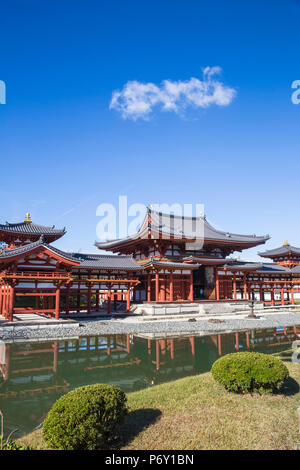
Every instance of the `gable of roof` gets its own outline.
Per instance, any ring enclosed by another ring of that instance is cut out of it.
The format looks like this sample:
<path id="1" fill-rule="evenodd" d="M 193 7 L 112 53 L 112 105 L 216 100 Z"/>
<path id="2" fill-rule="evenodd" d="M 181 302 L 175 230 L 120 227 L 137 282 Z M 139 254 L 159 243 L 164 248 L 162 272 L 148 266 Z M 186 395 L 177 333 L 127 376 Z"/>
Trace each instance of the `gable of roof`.
<path id="1" fill-rule="evenodd" d="M 5 262 L 13 259 L 21 257 L 34 251 L 42 247 L 50 251 L 56 255 L 70 262 L 75 265 L 79 263 L 77 259 L 70 254 L 63 251 L 46 243 L 42 235 L 36 242 L 31 243 L 12 249 L 7 249 L 0 252 L 0 264 L 3 260 Z"/>

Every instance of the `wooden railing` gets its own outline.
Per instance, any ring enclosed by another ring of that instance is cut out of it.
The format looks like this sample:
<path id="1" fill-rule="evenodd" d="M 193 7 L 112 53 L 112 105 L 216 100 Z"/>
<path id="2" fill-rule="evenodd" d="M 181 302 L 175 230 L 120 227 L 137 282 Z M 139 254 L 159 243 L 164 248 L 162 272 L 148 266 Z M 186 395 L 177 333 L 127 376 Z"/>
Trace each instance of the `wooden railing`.
<path id="1" fill-rule="evenodd" d="M 27 271 L 22 272 L 19 271 L 15 273 L 2 273 L 1 272 L 0 277 L 4 278 L 15 279 L 38 279 L 36 278 L 43 279 L 71 279 L 71 274 L 67 273 L 53 272 Z"/>

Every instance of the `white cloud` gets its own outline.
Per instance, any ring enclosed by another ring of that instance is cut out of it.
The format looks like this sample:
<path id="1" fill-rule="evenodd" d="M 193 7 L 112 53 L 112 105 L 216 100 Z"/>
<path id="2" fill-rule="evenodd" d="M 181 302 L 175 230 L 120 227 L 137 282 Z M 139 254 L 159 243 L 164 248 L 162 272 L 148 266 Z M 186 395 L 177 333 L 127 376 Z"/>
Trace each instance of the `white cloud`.
<path id="1" fill-rule="evenodd" d="M 130 118 L 136 120 L 140 118 L 147 120 L 156 106 L 163 111 L 171 111 L 180 114 L 189 107 L 198 108 L 206 108 L 212 105 L 225 106 L 229 105 L 232 101 L 236 94 L 236 89 L 225 85 L 214 77 L 223 71 L 219 66 L 214 67 L 207 67 L 203 69 L 203 79 L 191 78 L 185 81 L 178 81 L 164 80 L 159 86 L 152 83 L 143 83 L 136 81 L 128 81 L 121 91 L 117 90 L 113 92 L 109 108 L 119 111 L 124 119 Z"/>

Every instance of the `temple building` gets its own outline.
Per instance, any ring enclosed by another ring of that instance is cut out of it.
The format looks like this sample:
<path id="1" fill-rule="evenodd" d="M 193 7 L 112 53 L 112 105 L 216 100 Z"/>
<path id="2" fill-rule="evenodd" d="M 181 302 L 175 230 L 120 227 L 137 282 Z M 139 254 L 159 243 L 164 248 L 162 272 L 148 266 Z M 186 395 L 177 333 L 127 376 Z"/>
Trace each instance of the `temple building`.
<path id="1" fill-rule="evenodd" d="M 142 283 L 136 289 L 137 300 L 158 301 L 172 301 L 194 300 L 203 298 L 216 299 L 229 295 L 226 283 L 218 284 L 218 266 L 222 266 L 228 262 L 227 256 L 237 251 L 263 244 L 268 240 L 270 236 L 240 235 L 218 230 L 208 223 L 205 217 L 186 217 L 160 213 L 149 208 L 138 232 L 131 236 L 121 239 L 102 243 L 96 242 L 95 245 L 100 249 L 119 253 L 132 255 L 143 269 Z"/>
<path id="2" fill-rule="evenodd" d="M 0 315 L 11 322 L 16 314 L 31 312 L 55 318 L 75 312 L 100 312 L 108 314 L 122 310 L 134 312 L 134 305 L 164 304 L 183 304 L 215 302 L 244 302 L 254 298 L 269 305 L 295 303 L 295 297 L 300 290 L 300 248 L 295 248 L 286 243 L 280 248 L 259 253 L 262 258 L 269 258 L 272 262 L 251 263 L 236 260 L 230 256 L 235 252 L 264 244 L 270 236 L 244 235 L 217 230 L 204 217 L 189 217 L 165 214 L 148 208 L 144 220 L 136 234 L 121 239 L 94 243 L 99 250 L 107 250 L 109 254 L 69 253 L 58 249 L 51 244 L 64 235 L 67 230 L 33 223 L 28 213 L 22 223 L 8 223 L 0 225 L 0 241 L 3 247 L 0 253 Z"/>

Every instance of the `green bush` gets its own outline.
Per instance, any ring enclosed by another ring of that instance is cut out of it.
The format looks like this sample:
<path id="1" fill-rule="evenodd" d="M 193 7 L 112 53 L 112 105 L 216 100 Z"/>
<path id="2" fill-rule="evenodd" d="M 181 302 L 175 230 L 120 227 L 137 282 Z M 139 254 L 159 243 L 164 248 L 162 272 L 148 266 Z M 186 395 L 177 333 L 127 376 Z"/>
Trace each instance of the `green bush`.
<path id="1" fill-rule="evenodd" d="M 49 412 L 43 424 L 42 430 L 43 434 L 43 438 L 49 448 L 53 449 L 70 450 L 87 450 L 98 449 L 106 445 L 107 441 L 112 437 L 116 429 L 117 425 L 121 424 L 128 411 L 126 406 L 127 398 L 124 392 L 119 388 L 112 385 L 107 385 L 98 384 L 80 387 L 71 391 L 58 399 Z"/>
<path id="2" fill-rule="evenodd" d="M 266 354 L 251 352 L 238 352 L 226 355 L 218 359 L 213 365 L 211 371 L 214 379 L 225 387 L 229 391 L 240 393 L 256 392 L 261 393 L 273 393 L 280 389 L 285 380 L 290 376 L 287 368 L 283 362 L 277 358 Z"/>
<path id="3" fill-rule="evenodd" d="M 16 444 L 16 442 L 12 441 L 8 441 L 3 447 L 1 450 L 5 451 L 18 450 L 32 450 L 29 446 L 25 446 Z"/>

